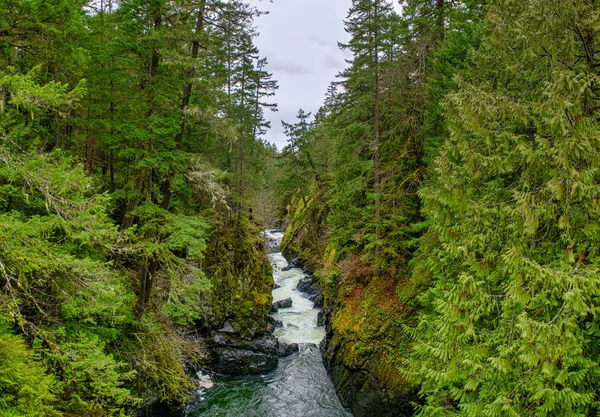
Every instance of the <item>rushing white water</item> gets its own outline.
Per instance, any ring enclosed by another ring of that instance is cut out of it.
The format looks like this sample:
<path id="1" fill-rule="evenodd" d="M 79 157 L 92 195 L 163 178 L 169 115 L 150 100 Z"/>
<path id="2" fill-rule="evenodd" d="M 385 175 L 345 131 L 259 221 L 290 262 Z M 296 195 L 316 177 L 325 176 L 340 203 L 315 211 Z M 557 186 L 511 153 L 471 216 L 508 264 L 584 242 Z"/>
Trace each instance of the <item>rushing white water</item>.
<path id="1" fill-rule="evenodd" d="M 267 230 L 264 234 L 273 252 L 269 255 L 273 268 L 275 282 L 282 287 L 273 291 L 274 302 L 291 297 L 293 304 L 290 309 L 281 309 L 272 316 L 284 323 L 284 327 L 276 330 L 275 334 L 281 342 L 300 344 L 300 351 L 288 357 L 280 359 L 276 370 L 267 375 L 259 376 L 215 379 L 215 387 L 207 391 L 204 400 L 188 415 L 209 417 L 352 417 L 350 413 L 342 407 L 331 381 L 323 365 L 321 355 L 317 345 L 324 337 L 324 329 L 316 326 L 318 310 L 313 308 L 313 302 L 304 297 L 296 288 L 297 284 L 305 275 L 300 269 L 294 268 L 287 271 L 281 271 L 288 265 L 278 248 L 284 233 Z"/>
<path id="2" fill-rule="evenodd" d="M 280 252 L 269 254 L 270 261 L 273 267 L 273 274 L 275 282 L 281 287 L 273 291 L 273 300 L 276 301 L 292 298 L 292 308 L 281 309 L 272 316 L 283 323 L 285 327 L 277 329 L 274 334 L 281 342 L 290 343 L 306 343 L 319 344 L 325 334 L 324 327 L 317 327 L 317 318 L 318 310 L 313 308 L 313 302 L 307 298 L 296 289 L 299 282 L 306 276 L 301 269 L 295 268 L 285 271 L 282 269 L 287 267 L 288 263 Z M 280 243 L 284 233 L 273 231 L 269 231 L 266 236 L 279 244 Z"/>

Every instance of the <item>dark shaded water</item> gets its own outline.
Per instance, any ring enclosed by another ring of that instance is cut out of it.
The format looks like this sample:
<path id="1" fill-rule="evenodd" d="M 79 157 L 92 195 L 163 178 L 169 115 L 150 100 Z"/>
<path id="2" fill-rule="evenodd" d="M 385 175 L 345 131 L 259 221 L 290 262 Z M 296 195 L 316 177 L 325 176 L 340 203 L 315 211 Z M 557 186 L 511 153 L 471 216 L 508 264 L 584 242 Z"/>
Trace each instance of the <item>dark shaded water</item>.
<path id="1" fill-rule="evenodd" d="M 348 417 L 352 415 L 343 409 L 331 382 L 322 363 L 321 354 L 316 346 L 304 345 L 297 354 L 282 359 L 277 369 L 270 374 L 259 377 L 227 378 L 214 380 L 216 386 L 205 394 L 205 401 L 190 416 L 217 417 Z"/>
<path id="2" fill-rule="evenodd" d="M 284 327 L 276 331 L 275 335 L 282 341 L 300 343 L 300 351 L 289 357 L 280 359 L 278 368 L 270 374 L 262 376 L 227 378 L 214 378 L 215 386 L 203 394 L 204 401 L 187 415 L 195 417 L 353 417 L 350 413 L 343 408 L 322 362 L 322 357 L 316 344 L 324 337 L 324 330 L 316 325 L 318 310 L 313 309 L 313 304 L 294 288 L 305 275 L 300 269 L 280 270 L 288 264 L 280 253 L 273 253 L 269 255 L 273 266 L 275 282 L 282 287 L 273 292 L 274 301 L 290 297 L 294 301 L 291 309 L 282 310 L 274 316 L 284 323 Z M 283 233 L 268 230 L 266 237 L 271 240 L 272 247 L 279 247 Z"/>

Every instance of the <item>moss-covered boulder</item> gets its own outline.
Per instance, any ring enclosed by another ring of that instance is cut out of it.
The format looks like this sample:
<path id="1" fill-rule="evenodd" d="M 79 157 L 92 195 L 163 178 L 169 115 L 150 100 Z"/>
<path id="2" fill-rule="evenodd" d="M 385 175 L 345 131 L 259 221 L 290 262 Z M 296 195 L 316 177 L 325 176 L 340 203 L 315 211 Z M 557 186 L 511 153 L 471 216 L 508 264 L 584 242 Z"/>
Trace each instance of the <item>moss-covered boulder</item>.
<path id="1" fill-rule="evenodd" d="M 210 239 L 206 253 L 204 269 L 211 282 L 211 289 L 203 300 L 205 315 L 201 327 L 210 330 L 220 329 L 228 319 L 235 333 L 242 337 L 251 338 L 268 332 L 272 328 L 268 320 L 272 302 L 272 289 L 274 284 L 271 265 L 266 255 L 265 244 L 258 227 L 245 218 L 241 217 L 226 225 L 213 225 L 214 232 Z"/>

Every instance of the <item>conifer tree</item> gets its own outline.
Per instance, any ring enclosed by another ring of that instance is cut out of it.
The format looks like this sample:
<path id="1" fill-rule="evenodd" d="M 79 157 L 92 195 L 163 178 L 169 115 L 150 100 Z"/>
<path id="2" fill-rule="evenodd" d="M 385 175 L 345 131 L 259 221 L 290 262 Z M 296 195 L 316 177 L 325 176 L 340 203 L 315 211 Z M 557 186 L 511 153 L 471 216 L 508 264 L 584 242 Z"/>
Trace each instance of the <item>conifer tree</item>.
<path id="1" fill-rule="evenodd" d="M 293 124 L 282 121 L 282 124 L 288 143 L 282 151 L 281 158 L 284 158 L 289 166 L 289 174 L 287 188 L 287 193 L 297 193 L 303 202 L 306 208 L 307 202 L 306 198 L 309 197 L 306 191 L 306 186 L 310 185 L 311 176 L 315 175 L 314 163 L 312 157 L 310 147 L 309 137 L 312 124 L 309 120 L 312 113 L 306 113 L 303 109 L 299 109 L 297 116 L 297 122 Z"/>
<path id="2" fill-rule="evenodd" d="M 428 251 L 427 261 L 418 270 L 423 280 L 431 270 L 433 284 L 422 298 L 427 308 L 416 331 L 414 371 L 419 374 L 426 403 L 420 414 L 424 416 L 587 416 L 597 414 L 599 377 L 596 309 L 600 292 L 598 248 L 598 232 L 600 183 L 598 105 L 598 4 L 588 1 L 501 0 L 491 7 L 488 17 L 489 31 L 469 71 L 459 80 L 459 90 L 449 96 L 445 105 L 450 137 L 435 162 L 435 180 L 420 191 L 432 223 L 430 238 L 439 243 L 422 248 Z"/>
<path id="3" fill-rule="evenodd" d="M 393 30 L 397 17 L 390 2 L 386 0 L 354 0 L 345 21 L 346 31 L 352 36 L 348 43 L 339 45 L 342 50 L 349 50 L 353 55 L 350 67 L 341 74 L 346 92 L 346 111 L 342 116 L 348 119 L 341 123 L 347 126 L 337 144 L 339 165 L 337 171 L 339 189 L 335 193 L 332 203 L 346 213 L 338 219 L 333 215 L 332 222 L 346 228 L 350 225 L 349 229 L 340 236 L 340 247 L 344 247 L 349 241 L 356 240 L 353 236 L 358 228 L 368 243 L 379 251 L 381 232 L 381 173 L 380 154 L 382 138 L 381 117 L 381 79 L 383 66 L 390 62 L 395 50 L 395 42 Z M 374 218 L 372 225 L 361 224 L 365 218 L 371 217 L 366 214 L 368 210 L 373 210 Z M 355 214 L 345 212 L 350 202 L 357 207 Z"/>

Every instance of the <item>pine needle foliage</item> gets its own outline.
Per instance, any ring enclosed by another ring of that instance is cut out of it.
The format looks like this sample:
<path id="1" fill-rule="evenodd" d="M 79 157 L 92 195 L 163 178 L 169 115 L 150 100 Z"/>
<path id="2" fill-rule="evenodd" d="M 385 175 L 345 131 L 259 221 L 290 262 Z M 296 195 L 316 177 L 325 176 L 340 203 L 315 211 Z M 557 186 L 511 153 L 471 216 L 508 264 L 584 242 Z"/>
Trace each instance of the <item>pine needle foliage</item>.
<path id="1" fill-rule="evenodd" d="M 194 372 L 207 357 L 200 333 L 231 319 L 248 333 L 265 332 L 271 301 L 272 277 L 257 219 L 251 213 L 267 180 L 266 161 L 273 159 L 277 151 L 261 138 L 269 124 L 264 115 L 277 84 L 253 42 L 257 34 L 252 20 L 262 13 L 245 1 L 197 0 L 5 0 L 0 7 L 0 363 L 0 415 L 132 416 L 160 402 L 176 410 L 188 401 Z M 220 256 L 206 257 L 210 244 L 219 241 Z M 231 279 L 231 287 L 221 291 L 219 278 Z M 228 257 L 230 241 L 236 248 L 235 258 Z"/>

